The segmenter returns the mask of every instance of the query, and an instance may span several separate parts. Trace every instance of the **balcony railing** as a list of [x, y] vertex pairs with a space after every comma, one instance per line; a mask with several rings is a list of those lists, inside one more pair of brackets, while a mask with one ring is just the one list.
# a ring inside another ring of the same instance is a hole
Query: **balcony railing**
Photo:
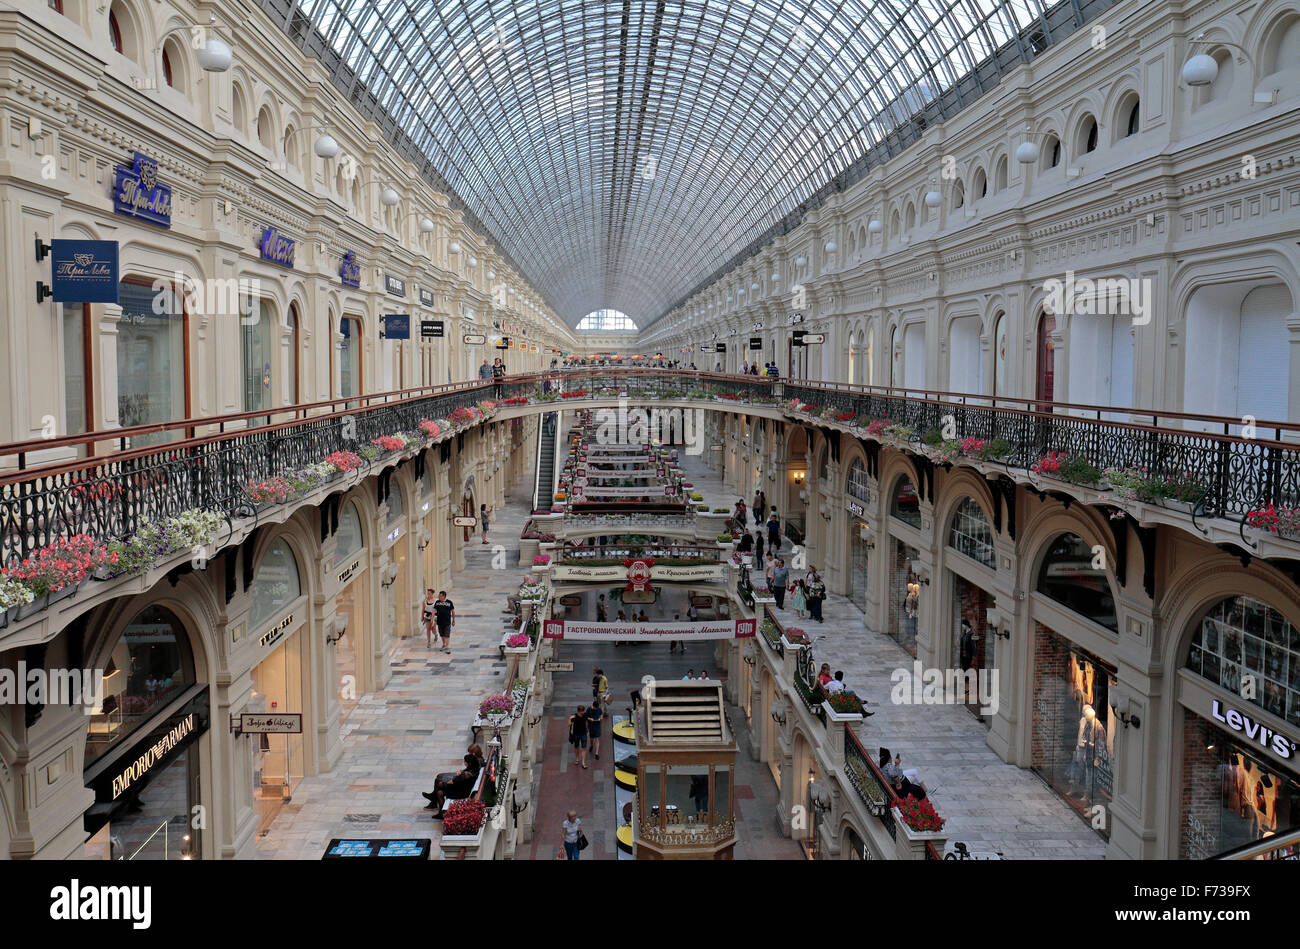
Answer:
[[[1251, 509], [1300, 506], [1300, 425], [1259, 421], [1253, 439], [1239, 433], [1241, 419], [1183, 413], [1039, 402], [969, 394], [800, 383], [774, 383], [766, 378], [658, 369], [602, 368], [547, 372], [510, 377], [500, 384], [475, 382], [389, 392], [288, 407], [21, 442], [0, 447], [0, 563], [7, 566], [61, 537], [84, 532], [102, 541], [129, 536], [143, 523], [200, 507], [233, 516], [249, 507], [246, 485], [318, 462], [335, 450], [354, 449], [381, 435], [417, 431], [421, 418], [437, 419], [484, 399], [542, 401], [544, 384], [589, 398], [625, 397], [632, 406], [650, 399], [707, 400], [717, 408], [733, 398], [766, 405], [783, 398], [782, 413], [809, 424], [840, 424], [837, 415], [850, 415], [855, 423], [887, 419], [921, 433], [932, 428], [954, 430], [960, 438], [1005, 439], [1011, 448], [1001, 464], [1025, 468], [1050, 451], [1084, 457], [1100, 468], [1140, 467], [1162, 476], [1189, 480], [1204, 492], [1196, 507], [1197, 516], [1243, 519]], [[59, 451], [84, 456], [31, 466], [33, 454], [44, 459]], [[820, 408], [815, 416], [788, 406], [791, 398]], [[683, 508], [658, 503], [643, 513], [675, 514]], [[604, 513], [620, 506], [584, 504], [580, 509]], [[139, 445], [145, 439], [169, 439], [165, 444]]]

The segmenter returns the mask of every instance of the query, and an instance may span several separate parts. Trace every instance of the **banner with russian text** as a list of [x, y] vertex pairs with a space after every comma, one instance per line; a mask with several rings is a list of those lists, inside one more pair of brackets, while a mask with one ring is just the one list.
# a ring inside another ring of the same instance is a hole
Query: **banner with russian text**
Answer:
[[756, 619], [740, 619], [679, 623], [668, 622], [604, 623], [558, 620], [544, 621], [543, 638], [581, 641], [648, 641], [713, 640], [754, 637], [756, 633]]

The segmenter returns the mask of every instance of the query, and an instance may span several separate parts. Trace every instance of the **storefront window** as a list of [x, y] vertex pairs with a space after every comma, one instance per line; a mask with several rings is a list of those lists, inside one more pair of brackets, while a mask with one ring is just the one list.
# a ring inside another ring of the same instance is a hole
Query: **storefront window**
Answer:
[[962, 501], [954, 515], [949, 538], [949, 545], [954, 549], [991, 568], [995, 567], [995, 561], [992, 531], [981, 507], [973, 498], [967, 497]]
[[401, 519], [405, 513], [404, 501], [402, 491], [399, 485], [395, 482], [390, 482], [390, 489], [387, 501], [388, 508], [387, 517], [387, 523], [391, 525]]
[[919, 551], [896, 539], [892, 539], [893, 555], [890, 567], [889, 634], [912, 655], [916, 655], [916, 641], [922, 585], [912, 571], [911, 562], [919, 557]]
[[980, 718], [986, 726], [991, 724], [991, 716], [980, 715], [982, 706], [978, 690], [983, 670], [993, 669], [996, 639], [986, 627], [986, 610], [994, 605], [994, 598], [981, 588], [954, 573], [953, 577], [952, 624], [952, 645], [951, 654], [952, 668], [959, 669], [964, 673], [973, 672], [975, 677], [966, 675], [961, 682], [968, 687], [964, 698], [967, 709]]
[[1097, 565], [1100, 561], [1090, 546], [1080, 537], [1070, 532], [1057, 537], [1052, 543], [1039, 571], [1037, 590], [1074, 611], [1113, 631], [1118, 631], [1113, 598], [1105, 571]]
[[289, 546], [282, 540], [277, 540], [267, 550], [258, 564], [249, 593], [251, 603], [248, 629], [253, 631], [282, 613], [289, 605], [301, 595], [300, 576], [297, 562]]
[[356, 509], [355, 502], [349, 502], [344, 507], [339, 518], [339, 524], [336, 534], [337, 543], [335, 557], [335, 565], [338, 566], [361, 550], [364, 544], [360, 518]]
[[104, 683], [102, 701], [92, 711], [84, 763], [89, 765], [117, 746], [195, 681], [195, 668], [187, 634], [181, 621], [166, 608], [151, 606], [142, 611], [125, 628], [110, 653], [104, 669]]
[[346, 317], [341, 320], [340, 329], [343, 336], [340, 354], [340, 397], [346, 398], [359, 395], [361, 386], [360, 354], [363, 343], [361, 336], [360, 322], [357, 318]]
[[[251, 300], [244, 303], [241, 311], [249, 315], [241, 318], [241, 356], [243, 388], [243, 410], [247, 412], [268, 410], [271, 406], [272, 354], [272, 321], [270, 308], [266, 300]], [[252, 419], [249, 425], [265, 424], [266, 419]]]
[[896, 483], [890, 507], [890, 515], [911, 526], [919, 529], [921, 525], [921, 518], [919, 506], [919, 497], [911, 479], [903, 475]]
[[[1034, 664], [1035, 672], [1035, 695], [1032, 767], [1078, 812], [1091, 821], [1099, 804], [1109, 809], [1113, 791], [1113, 762], [1116, 718], [1107, 700], [1116, 683], [1114, 669], [1041, 624], [1037, 624]], [[1098, 830], [1109, 838], [1109, 820]]]
[[846, 492], [849, 497], [859, 502], [864, 507], [871, 503], [871, 483], [861, 459], [855, 459], [850, 467], [846, 484]]
[[1242, 595], [1222, 600], [1205, 615], [1193, 636], [1186, 668], [1235, 694], [1242, 695], [1245, 676], [1254, 676], [1258, 688], [1243, 698], [1296, 725], [1300, 725], [1300, 631], [1280, 613], [1264, 603]]
[[62, 308], [63, 342], [63, 367], [65, 398], [65, 430], [57, 434], [64, 435], [77, 434], [87, 431], [88, 399], [91, 390], [86, 375], [86, 304], [65, 304]]
[[197, 746], [192, 744], [150, 775], [146, 794], [136, 796], [133, 805], [116, 809], [112, 817], [93, 834], [83, 847], [83, 858], [93, 860], [180, 860], [197, 859], [200, 855], [199, 830], [193, 827], [194, 808], [199, 800], [199, 755]]
[[1184, 859], [1208, 859], [1221, 852], [1295, 829], [1300, 823], [1300, 784], [1295, 776], [1253, 753], [1250, 747], [1231, 740], [1228, 734], [1188, 710], [1184, 710], [1183, 815], [1179, 856]]
[[[168, 422], [185, 417], [185, 388], [184, 321], [181, 297], [161, 281], [151, 285], [124, 281], [120, 284], [120, 302], [122, 313], [117, 336], [118, 414], [120, 426], [128, 427]], [[174, 433], [152, 433], [133, 437], [133, 447], [143, 447], [179, 437]]]

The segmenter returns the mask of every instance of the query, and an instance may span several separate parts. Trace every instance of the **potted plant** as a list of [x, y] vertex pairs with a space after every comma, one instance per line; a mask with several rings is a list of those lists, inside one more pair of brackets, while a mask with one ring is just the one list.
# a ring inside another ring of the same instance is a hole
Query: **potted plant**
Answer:
[[920, 800], [909, 794], [907, 798], [900, 800], [894, 808], [895, 817], [898, 825], [905, 832], [907, 849], [918, 858], [923, 855], [925, 844], [929, 842], [934, 843], [937, 850], [942, 850], [942, 840], [946, 839], [942, 832], [945, 820], [938, 815], [932, 803], [928, 798]]
[[503, 641], [503, 649], [506, 654], [526, 654], [529, 650], [532, 643], [528, 634], [524, 632], [515, 632], [507, 635]]
[[487, 696], [479, 705], [478, 712], [480, 720], [490, 721], [496, 727], [501, 726], [510, 716], [514, 708], [514, 703], [511, 697], [505, 694]]
[[862, 701], [854, 692], [847, 690], [842, 690], [837, 692], [826, 692], [823, 704], [828, 721], [844, 721], [849, 722], [862, 720], [865, 707]]
[[539, 554], [533, 557], [533, 570], [536, 572], [544, 572], [549, 566], [551, 559], [549, 554]]
[[8, 623], [8, 611], [16, 607], [21, 607], [31, 603], [34, 599], [34, 595], [29, 587], [21, 581], [0, 573], [0, 629]]
[[466, 843], [474, 842], [485, 825], [487, 809], [483, 802], [474, 798], [450, 801], [446, 807], [443, 820], [443, 842], [448, 843], [448, 837], [469, 838]]
[[71, 595], [102, 565], [112, 562], [110, 551], [87, 534], [78, 534], [67, 538], [60, 538], [50, 544], [36, 550], [28, 557], [3, 572], [7, 578], [22, 584], [32, 593], [32, 600], [17, 606], [20, 619], [58, 599]]

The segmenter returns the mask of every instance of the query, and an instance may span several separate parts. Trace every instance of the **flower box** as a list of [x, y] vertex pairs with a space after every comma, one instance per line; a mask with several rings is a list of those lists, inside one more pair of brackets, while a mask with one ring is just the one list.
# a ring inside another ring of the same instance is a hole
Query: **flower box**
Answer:
[[823, 702], [822, 707], [825, 713], [827, 722], [838, 722], [853, 723], [863, 721], [864, 717], [862, 713], [843, 713], [835, 711], [832, 707], [829, 702]]
[[900, 859], [922, 860], [926, 859], [926, 845], [931, 844], [940, 854], [944, 851], [948, 836], [944, 830], [924, 831], [915, 830], [908, 824], [898, 806], [893, 806], [892, 811], [896, 826], [899, 831], [895, 839], [897, 853]]
[[[786, 649], [795, 650], [803, 648], [807, 646], [808, 642], [793, 642], [788, 639], [784, 633], [781, 636], [781, 641]], [[755, 599], [756, 603], [760, 601], [756, 594]], [[773, 598], [770, 602], [775, 602]]]

